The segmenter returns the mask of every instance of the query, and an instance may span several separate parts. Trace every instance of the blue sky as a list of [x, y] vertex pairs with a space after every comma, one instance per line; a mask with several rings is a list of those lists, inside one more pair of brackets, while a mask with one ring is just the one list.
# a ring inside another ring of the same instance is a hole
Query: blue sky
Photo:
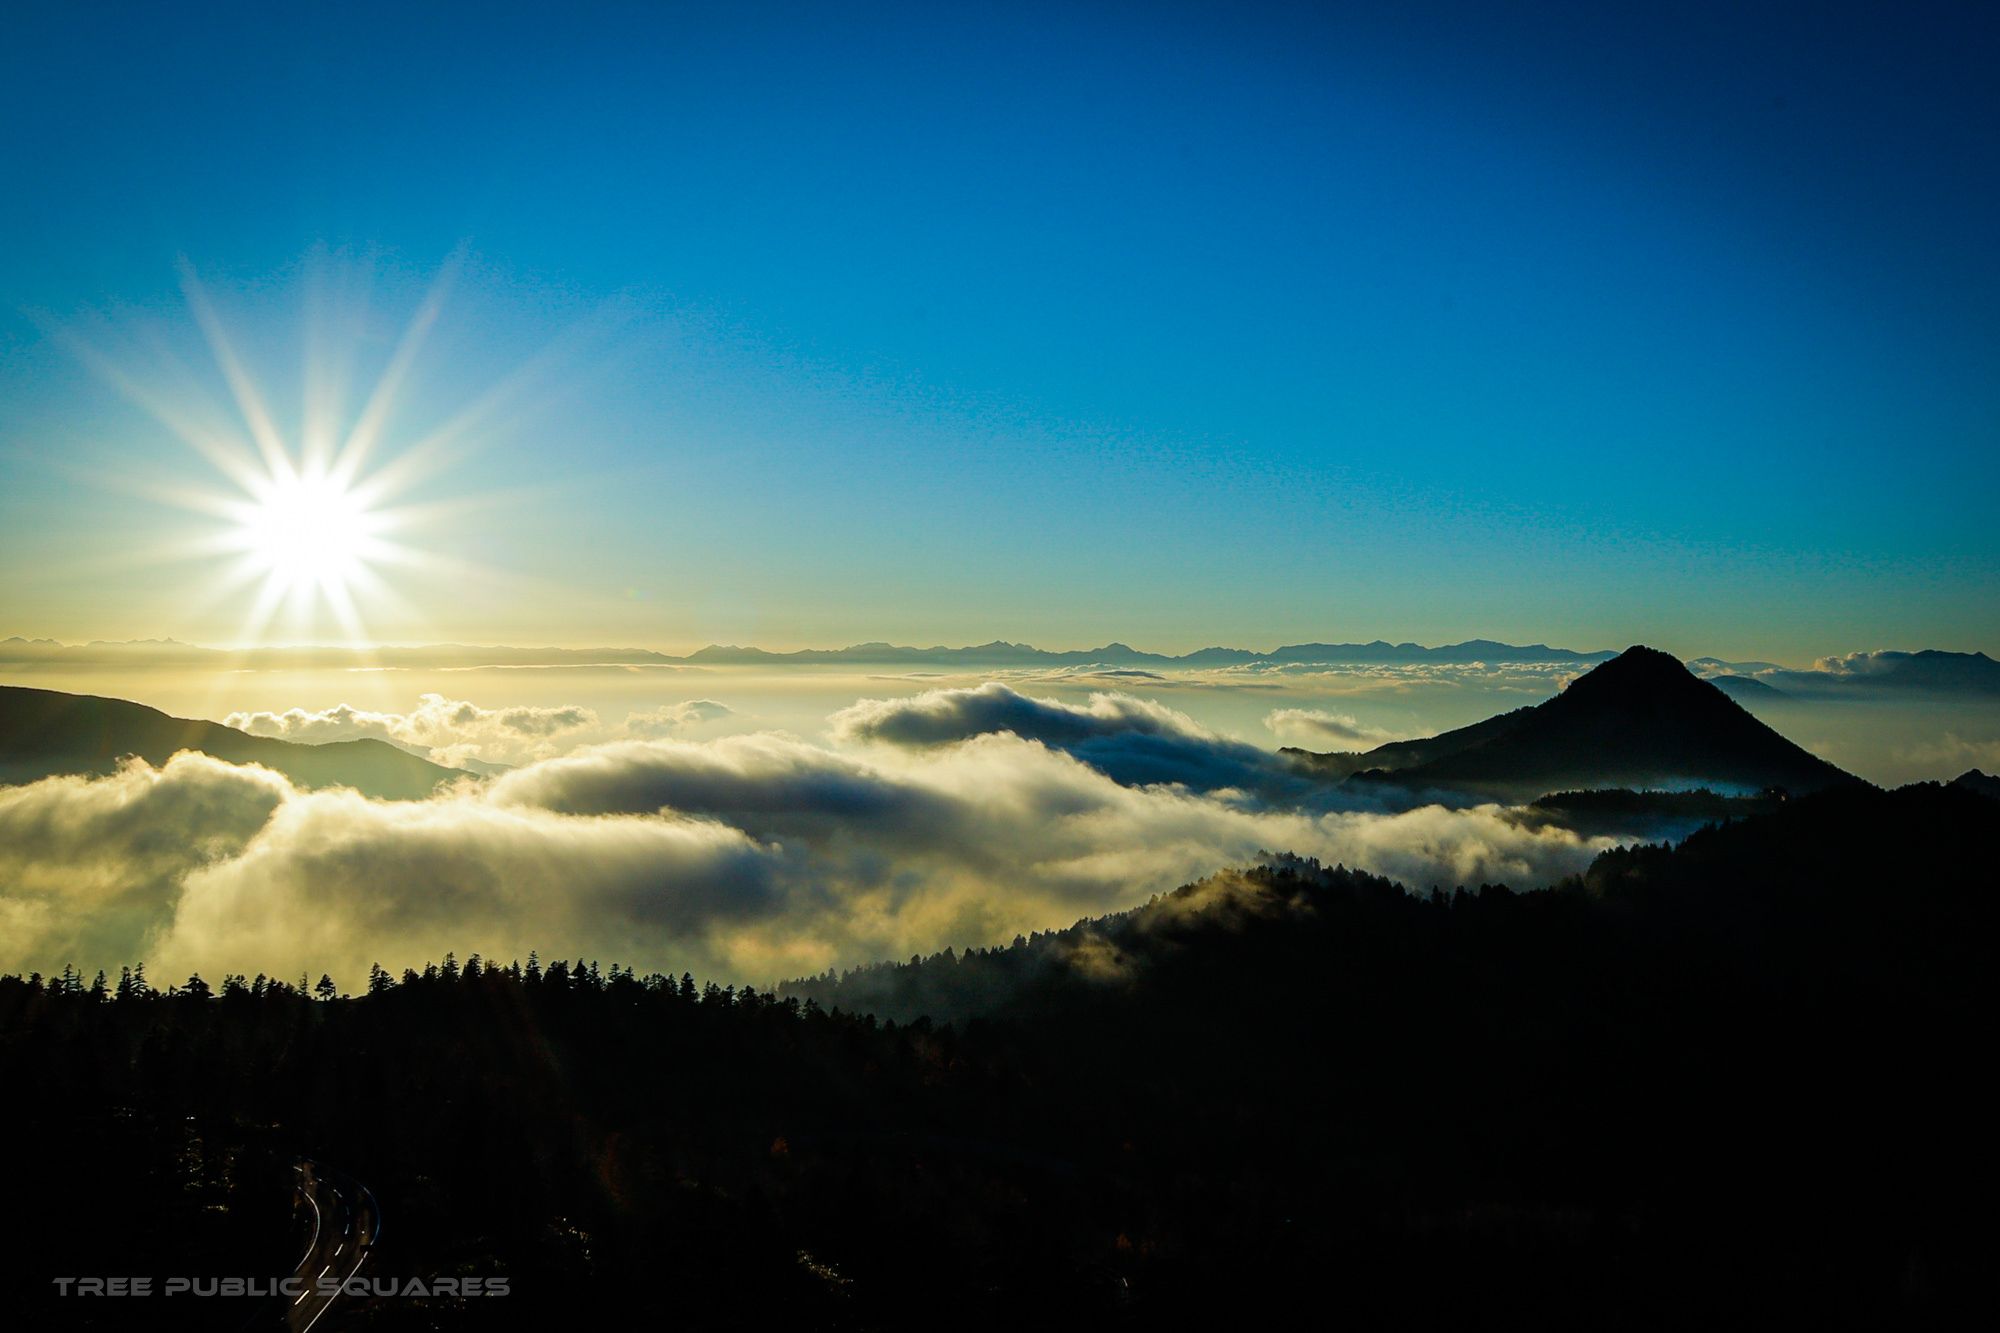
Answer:
[[[435, 568], [385, 575], [398, 596], [363, 609], [380, 638], [655, 644], [1022, 639], [1063, 647], [1119, 638], [1159, 648], [1314, 639], [1499, 637], [1791, 658], [1872, 646], [2000, 649], [2000, 143], [2000, 17], [1984, 5], [1734, 6], [1635, 17], [1615, 5], [719, 6], [434, 6], [52, 7], [10, 17], [0, 52], [0, 293], [0, 564], [11, 590], [2, 633], [231, 639], [244, 608], [193, 594], [205, 568], [133, 558], [194, 521], [135, 492], [206, 467], [78, 362], [63, 334], [88, 329], [132, 365], [187, 364], [179, 391], [228, 401], [186, 307], [179, 262], [196, 271], [291, 438], [307, 360], [343, 338], [364, 386], [452, 255], [457, 274], [383, 438], [388, 458], [496, 382], [525, 385], [413, 499], [488, 503], [428, 514], [409, 542], [497, 573], [475, 586]], [[372, 276], [367, 307], [308, 346], [312, 293]]]

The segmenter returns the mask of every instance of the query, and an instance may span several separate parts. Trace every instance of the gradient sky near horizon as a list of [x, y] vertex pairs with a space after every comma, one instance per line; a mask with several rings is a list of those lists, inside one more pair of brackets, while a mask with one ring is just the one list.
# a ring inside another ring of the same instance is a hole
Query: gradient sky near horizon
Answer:
[[[393, 597], [361, 600], [368, 633], [383, 640], [694, 646], [1025, 640], [1052, 647], [1488, 637], [1791, 660], [1874, 647], [2000, 649], [2000, 12], [1975, 4], [1629, 7], [1584, 4], [781, 6], [48, 6], [8, 13], [0, 80], [0, 635], [238, 641], [251, 592], [216, 593], [214, 561], [166, 558], [216, 521], [159, 498], [221, 479], [128, 391], [218, 423], [236, 410], [187, 297], [192, 272], [286, 440], [352, 422], [431, 294], [440, 312], [384, 418], [377, 459], [428, 458], [397, 501], [422, 564], [380, 572]], [[332, 641], [339, 627], [316, 613], [263, 635]]]

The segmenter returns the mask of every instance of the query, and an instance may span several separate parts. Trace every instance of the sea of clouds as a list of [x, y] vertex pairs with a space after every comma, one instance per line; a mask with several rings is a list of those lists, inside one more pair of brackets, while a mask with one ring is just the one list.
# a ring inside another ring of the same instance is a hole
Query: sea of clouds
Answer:
[[[341, 708], [233, 715], [242, 729], [307, 742], [375, 737], [445, 762], [474, 760], [489, 769], [421, 801], [377, 802], [344, 790], [303, 791], [273, 772], [186, 753], [157, 768], [137, 760], [104, 777], [60, 777], [0, 790], [0, 969], [112, 968], [143, 959], [157, 984], [201, 973], [329, 974], [355, 988], [374, 961], [396, 970], [445, 955], [584, 957], [758, 984], [857, 962], [994, 942], [1123, 908], [1266, 851], [1286, 850], [1388, 874], [1417, 889], [1494, 881], [1533, 887], [1580, 869], [1610, 841], [1515, 821], [1500, 806], [1379, 808], [1298, 774], [1274, 751], [1221, 735], [1160, 703], [1110, 691], [1070, 703], [991, 683], [857, 702], [834, 713], [816, 738], [775, 731], [704, 735], [732, 717], [726, 704], [700, 698], [610, 721], [582, 707], [489, 708], [428, 694], [407, 714]], [[1279, 735], [1368, 743], [1369, 732], [1344, 714], [1291, 713], [1269, 721]]]

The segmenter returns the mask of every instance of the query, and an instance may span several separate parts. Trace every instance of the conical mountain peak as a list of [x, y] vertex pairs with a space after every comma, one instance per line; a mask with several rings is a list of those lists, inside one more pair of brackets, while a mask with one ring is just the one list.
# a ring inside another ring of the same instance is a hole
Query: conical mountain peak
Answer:
[[1856, 780], [1782, 737], [1667, 652], [1636, 645], [1574, 680], [1567, 689], [1544, 703], [1419, 742], [1388, 745], [1361, 757], [1401, 785], [1523, 798], [1557, 790], [1598, 787], [1673, 788], [1699, 785], [1725, 792], [1781, 787], [1797, 793]]
[[1643, 645], [1635, 645], [1577, 677], [1567, 692], [1603, 693], [1656, 693], [1661, 691], [1704, 692], [1703, 683], [1674, 655]]

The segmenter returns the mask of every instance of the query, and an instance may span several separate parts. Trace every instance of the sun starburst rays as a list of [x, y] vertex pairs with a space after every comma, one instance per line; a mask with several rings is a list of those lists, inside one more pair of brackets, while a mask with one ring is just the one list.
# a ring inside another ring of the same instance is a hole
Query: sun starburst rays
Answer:
[[[268, 304], [253, 296], [243, 314], [213, 296], [189, 263], [179, 266], [186, 315], [158, 322], [142, 311], [82, 315], [46, 326], [87, 368], [162, 429], [114, 457], [79, 455], [70, 465], [78, 481], [138, 497], [187, 516], [180, 524], [137, 526], [127, 539], [83, 559], [103, 572], [199, 564], [204, 576], [171, 582], [171, 618], [159, 628], [241, 647], [340, 641], [368, 665], [375, 633], [431, 634], [441, 599], [507, 613], [522, 605], [579, 605], [602, 598], [603, 590], [482, 563], [466, 550], [495, 548], [496, 511], [546, 507], [566, 481], [494, 486], [495, 471], [475, 461], [504, 442], [520, 441], [606, 374], [605, 340], [633, 317], [626, 302], [608, 302], [481, 384], [453, 380], [455, 403], [423, 372], [465, 257], [455, 253], [432, 278], [398, 326], [381, 321], [375, 256], [332, 255], [318, 249], [299, 272], [302, 328], [273, 340]], [[185, 474], [186, 458], [152, 446], [163, 436], [179, 442], [214, 471], [204, 481]], [[486, 484], [470, 493], [451, 479], [478, 471]], [[296, 339], [297, 360], [286, 366], [281, 352]]]
[[479, 402], [385, 457], [384, 450], [395, 430], [395, 410], [426, 337], [438, 318], [455, 260], [428, 290], [352, 417], [344, 412], [360, 337], [327, 310], [317, 290], [309, 291], [299, 420], [289, 434], [191, 265], [181, 266], [181, 290], [228, 394], [205, 393], [180, 359], [154, 348], [158, 364], [181, 388], [166, 387], [93, 344], [74, 328], [62, 330], [64, 340], [89, 368], [213, 467], [221, 484], [124, 476], [99, 479], [200, 517], [202, 528], [123, 552], [130, 564], [182, 560], [209, 563], [213, 576], [187, 589], [183, 612], [198, 615], [249, 594], [235, 643], [260, 644], [278, 622], [296, 642], [334, 631], [349, 645], [366, 651], [370, 610], [409, 622], [417, 611], [383, 576], [384, 571], [429, 571], [490, 580], [496, 573], [457, 559], [442, 560], [405, 539], [469, 505], [470, 497], [418, 503], [407, 498], [414, 487], [440, 473], [452, 443], [484, 406]]

